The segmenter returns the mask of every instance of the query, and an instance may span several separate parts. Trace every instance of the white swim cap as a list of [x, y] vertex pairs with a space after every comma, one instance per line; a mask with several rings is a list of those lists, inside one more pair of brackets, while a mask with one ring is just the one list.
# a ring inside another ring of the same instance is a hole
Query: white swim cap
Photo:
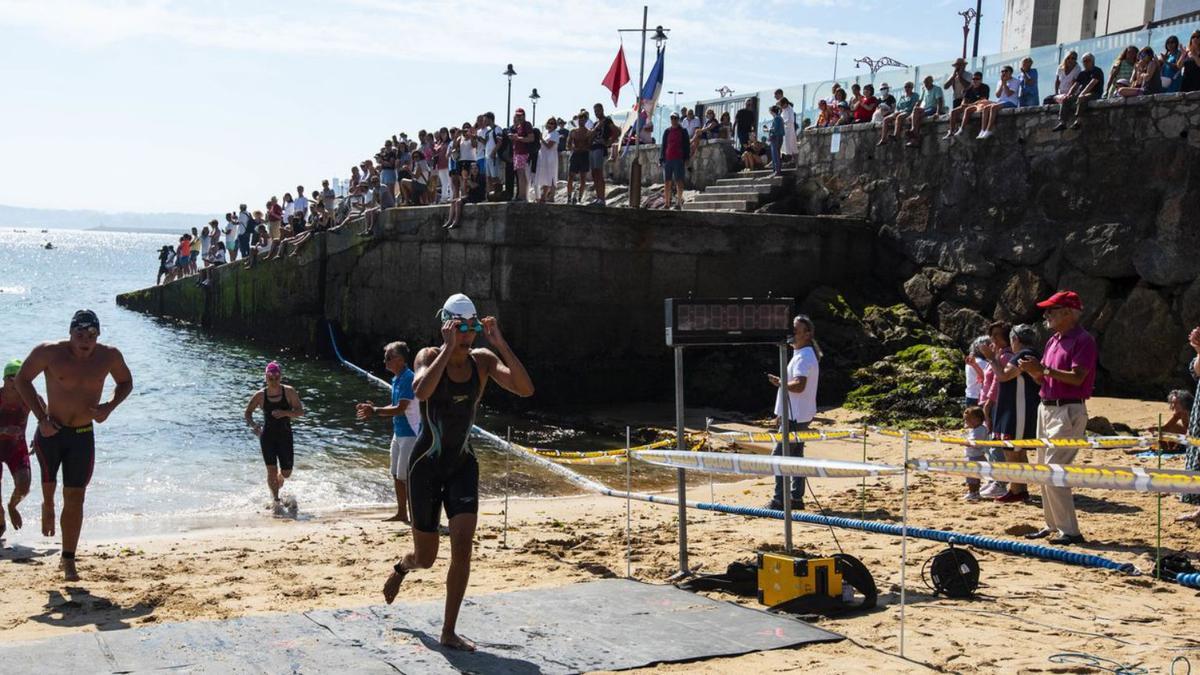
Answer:
[[450, 296], [446, 301], [438, 313], [440, 319], [444, 321], [453, 318], [473, 318], [477, 316], [477, 312], [474, 303], [465, 294], [457, 293]]

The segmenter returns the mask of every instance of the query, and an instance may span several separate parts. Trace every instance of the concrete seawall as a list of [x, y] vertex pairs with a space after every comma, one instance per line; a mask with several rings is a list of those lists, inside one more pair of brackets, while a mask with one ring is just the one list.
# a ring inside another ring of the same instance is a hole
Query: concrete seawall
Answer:
[[461, 290], [471, 296], [483, 312], [496, 314], [509, 341], [527, 363], [539, 388], [534, 405], [640, 400], [670, 396], [672, 359], [664, 343], [663, 298], [688, 295], [725, 297], [773, 294], [802, 298], [816, 286], [862, 286], [874, 271], [874, 234], [863, 220], [850, 218], [644, 211], [524, 204], [468, 205], [459, 229], [444, 231], [445, 207], [394, 209], [384, 213], [372, 239], [345, 232], [315, 236], [297, 257], [261, 263], [249, 269], [238, 263], [215, 271], [210, 288], [197, 287], [194, 278], [120, 295], [117, 302], [127, 308], [182, 320], [219, 332], [252, 338], [271, 346], [315, 353], [321, 350], [326, 319], [342, 334], [342, 349], [361, 362], [374, 365], [385, 342], [401, 338], [416, 348], [440, 342], [433, 314], [447, 295]]

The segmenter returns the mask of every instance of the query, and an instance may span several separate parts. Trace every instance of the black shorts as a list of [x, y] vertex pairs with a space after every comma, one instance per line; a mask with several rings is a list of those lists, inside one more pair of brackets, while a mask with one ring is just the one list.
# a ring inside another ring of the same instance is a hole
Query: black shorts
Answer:
[[407, 485], [411, 520], [414, 530], [435, 534], [438, 530], [441, 511], [444, 507], [448, 520], [459, 514], [478, 514], [478, 492], [479, 472], [478, 463], [474, 454], [469, 452], [448, 471], [447, 463], [425, 453], [413, 456], [410, 460]]
[[41, 472], [42, 483], [57, 483], [57, 475], [61, 465], [64, 488], [85, 488], [89, 483], [93, 472], [95, 455], [95, 438], [91, 424], [80, 427], [61, 427], [57, 433], [48, 437], [42, 436], [40, 431], [35, 434], [34, 444]]
[[265, 464], [269, 466], [277, 466], [280, 470], [291, 471], [293, 467], [294, 455], [293, 437], [290, 433], [269, 435], [264, 433], [260, 438], [260, 446]]
[[573, 174], [580, 173], [587, 174], [590, 170], [590, 156], [588, 151], [572, 151], [569, 158], [569, 173]]

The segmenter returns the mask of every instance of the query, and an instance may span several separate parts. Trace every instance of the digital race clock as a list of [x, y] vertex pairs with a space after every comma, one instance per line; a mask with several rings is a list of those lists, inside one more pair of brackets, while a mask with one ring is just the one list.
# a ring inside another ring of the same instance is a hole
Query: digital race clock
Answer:
[[666, 345], [671, 346], [737, 344], [776, 344], [788, 341], [792, 334], [793, 298], [715, 298], [709, 299], [669, 298], [665, 300], [666, 326]]

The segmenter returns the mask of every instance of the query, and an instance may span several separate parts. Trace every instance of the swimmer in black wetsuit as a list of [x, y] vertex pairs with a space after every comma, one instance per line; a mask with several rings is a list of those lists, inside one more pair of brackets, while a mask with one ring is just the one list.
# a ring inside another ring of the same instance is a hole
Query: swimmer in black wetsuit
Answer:
[[[456, 622], [469, 578], [471, 556], [478, 509], [478, 463], [468, 440], [480, 397], [490, 379], [517, 396], [529, 397], [535, 389], [526, 370], [506, 342], [494, 317], [477, 318], [474, 304], [463, 294], [454, 294], [439, 312], [443, 347], [422, 349], [415, 361], [414, 391], [421, 408], [421, 432], [411, 454], [408, 477], [409, 500], [414, 548], [394, 568], [383, 589], [386, 602], [392, 603], [407, 572], [431, 567], [437, 558], [439, 542], [437, 529], [441, 509], [445, 509], [449, 523], [451, 554], [441, 644], [449, 648], [474, 651], [475, 645], [455, 633]], [[495, 351], [471, 348], [476, 338], [481, 332]]]
[[[281, 383], [282, 377], [281, 366], [273, 361], [266, 366], [265, 373], [266, 386], [253, 395], [245, 411], [246, 423], [260, 439], [260, 447], [267, 471], [267, 482], [275, 505], [279, 503], [279, 492], [286, 478], [290, 477], [293, 467], [294, 452], [291, 419], [304, 415], [304, 408], [294, 388]], [[253, 413], [258, 407], [263, 407], [264, 423], [260, 426], [253, 418]]]

